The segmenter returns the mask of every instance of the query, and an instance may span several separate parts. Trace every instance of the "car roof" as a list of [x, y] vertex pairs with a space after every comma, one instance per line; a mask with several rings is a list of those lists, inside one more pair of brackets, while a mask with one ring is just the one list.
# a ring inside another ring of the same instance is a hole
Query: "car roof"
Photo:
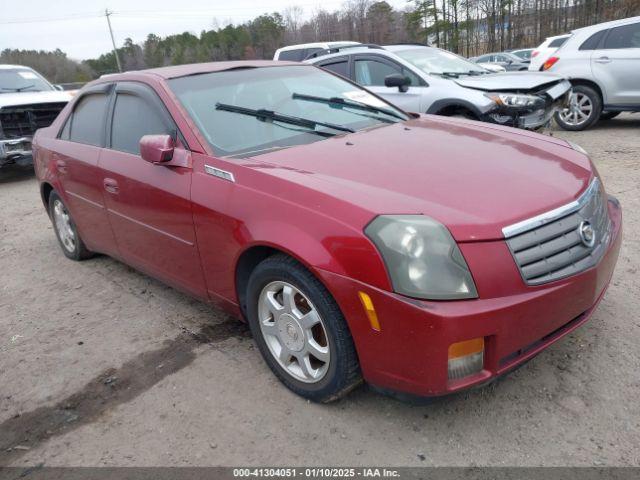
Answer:
[[21, 65], [1, 64], [0, 65], [0, 69], [21, 69], [34, 70], [30, 67]]
[[624, 25], [637, 22], [640, 22], [640, 15], [635, 17], [630, 17], [622, 19], [610, 21], [584, 27], [578, 29], [574, 29], [572, 32], [576, 33], [580, 32], [597, 31], [603, 29]]
[[116, 80], [124, 80], [129, 76], [136, 74], [159, 76], [164, 79], [169, 79], [193, 75], [241, 69], [274, 67], [287, 66], [300, 66], [301, 64], [297, 62], [265, 60], [252, 60], [250, 61], [232, 61], [201, 63], [162, 67], [144, 70], [134, 71], [117, 74], [104, 75], [100, 78], [108, 78]]
[[312, 48], [323, 48], [332, 47], [338, 45], [355, 45], [361, 42], [349, 41], [331, 41], [327, 42], [316, 42], [301, 44], [292, 45], [279, 48], [277, 51], [282, 52], [286, 51], [303, 49]]

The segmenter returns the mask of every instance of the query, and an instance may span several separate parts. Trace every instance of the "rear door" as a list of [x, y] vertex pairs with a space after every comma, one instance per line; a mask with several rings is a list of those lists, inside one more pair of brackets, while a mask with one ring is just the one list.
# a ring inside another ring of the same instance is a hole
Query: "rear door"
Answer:
[[[121, 82], [115, 88], [107, 123], [106, 149], [100, 157], [100, 165], [104, 172], [102, 183], [109, 216], [118, 244], [121, 256], [133, 265], [156, 276], [173, 285], [201, 297], [206, 297], [206, 290], [196, 243], [191, 206], [190, 192], [192, 177], [192, 169], [190, 165], [190, 153], [172, 118], [157, 94], [147, 85], [134, 82]], [[139, 142], [142, 136], [152, 134], [168, 134], [176, 136], [176, 146], [173, 159], [182, 158], [187, 166], [168, 166], [152, 164], [142, 159], [139, 153]]]
[[108, 220], [102, 192], [102, 176], [99, 166], [98, 160], [105, 141], [105, 125], [110, 94], [114, 84], [100, 84], [86, 90], [74, 104], [73, 110], [68, 117], [52, 149], [51, 158], [63, 189], [63, 195], [81, 235], [90, 250], [111, 254], [117, 253], [116, 243]]
[[[351, 77], [357, 83], [377, 94], [404, 110], [412, 112], [423, 112], [422, 101], [424, 90], [427, 86], [423, 80], [407, 68], [385, 57], [372, 54], [364, 54], [352, 56]], [[396, 87], [385, 87], [385, 77], [392, 74], [400, 74], [410, 78], [411, 84], [406, 92], [402, 92]]]
[[631, 24], [617, 27], [610, 29], [600, 48], [592, 53], [591, 60], [592, 71], [595, 77], [603, 87], [605, 98], [605, 105], [626, 106], [640, 106], [640, 22]]

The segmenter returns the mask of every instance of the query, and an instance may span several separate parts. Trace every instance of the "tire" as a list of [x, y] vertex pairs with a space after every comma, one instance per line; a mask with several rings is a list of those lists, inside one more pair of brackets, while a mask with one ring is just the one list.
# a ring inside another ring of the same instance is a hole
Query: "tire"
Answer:
[[621, 112], [613, 112], [605, 111], [601, 113], [600, 116], [599, 120], [604, 121], [610, 120], [618, 116]]
[[562, 129], [572, 131], [581, 131], [586, 129], [593, 125], [600, 117], [602, 110], [602, 100], [599, 95], [593, 88], [583, 85], [577, 85], [572, 88], [570, 106], [554, 114], [554, 118], [556, 122]]
[[[353, 341], [345, 319], [334, 299], [324, 286], [302, 265], [290, 257], [283, 254], [277, 254], [262, 261], [251, 274], [247, 290], [247, 317], [252, 334], [266, 363], [281, 382], [293, 392], [309, 400], [326, 403], [339, 399], [360, 384], [362, 380], [359, 364]], [[316, 358], [312, 352], [323, 353]], [[306, 326], [316, 321], [313, 327]]]
[[55, 191], [51, 191], [48, 201], [49, 209], [49, 215], [60, 246], [65, 256], [70, 259], [75, 261], [79, 261], [91, 258], [94, 254], [88, 250], [80, 236], [75, 223], [61, 197]]

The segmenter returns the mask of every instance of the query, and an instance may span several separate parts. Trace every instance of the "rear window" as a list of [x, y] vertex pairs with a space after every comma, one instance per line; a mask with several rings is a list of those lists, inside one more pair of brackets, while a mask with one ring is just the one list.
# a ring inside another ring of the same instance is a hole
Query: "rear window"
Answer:
[[348, 64], [347, 58], [342, 60], [336, 61], [320, 65], [324, 69], [331, 71], [344, 77], [349, 77]]
[[103, 94], [92, 94], [82, 97], [75, 108], [71, 119], [69, 133], [69, 141], [96, 146], [101, 146], [104, 128], [104, 119], [107, 108], [107, 96]]
[[567, 41], [568, 37], [564, 37], [562, 38], [558, 38], [551, 41], [549, 45], [549, 48], [558, 48], [564, 44]]
[[602, 30], [597, 32], [590, 36], [587, 40], [583, 42], [579, 49], [580, 50], [593, 50], [597, 49], [603, 36], [604, 36], [607, 30]]
[[640, 48], [640, 23], [633, 24], [612, 28], [605, 41], [604, 48], [607, 49], [617, 49], [636, 48]]

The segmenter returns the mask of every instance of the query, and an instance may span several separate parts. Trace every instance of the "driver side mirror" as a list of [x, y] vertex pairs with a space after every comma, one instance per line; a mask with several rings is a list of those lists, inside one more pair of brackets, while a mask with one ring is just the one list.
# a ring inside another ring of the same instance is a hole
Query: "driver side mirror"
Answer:
[[410, 78], [398, 73], [394, 74], [391, 74], [385, 77], [385, 87], [397, 87], [400, 92], [407, 92], [411, 83], [411, 79]]
[[53, 86], [55, 90], [60, 91], [64, 91], [64, 90], [63, 86], [58, 84], [54, 84]]
[[159, 164], [171, 161], [172, 160], [175, 147], [175, 142], [172, 136], [164, 134], [162, 135], [146, 135], [141, 138], [139, 143], [140, 149], [140, 154], [143, 160], [155, 164]]

